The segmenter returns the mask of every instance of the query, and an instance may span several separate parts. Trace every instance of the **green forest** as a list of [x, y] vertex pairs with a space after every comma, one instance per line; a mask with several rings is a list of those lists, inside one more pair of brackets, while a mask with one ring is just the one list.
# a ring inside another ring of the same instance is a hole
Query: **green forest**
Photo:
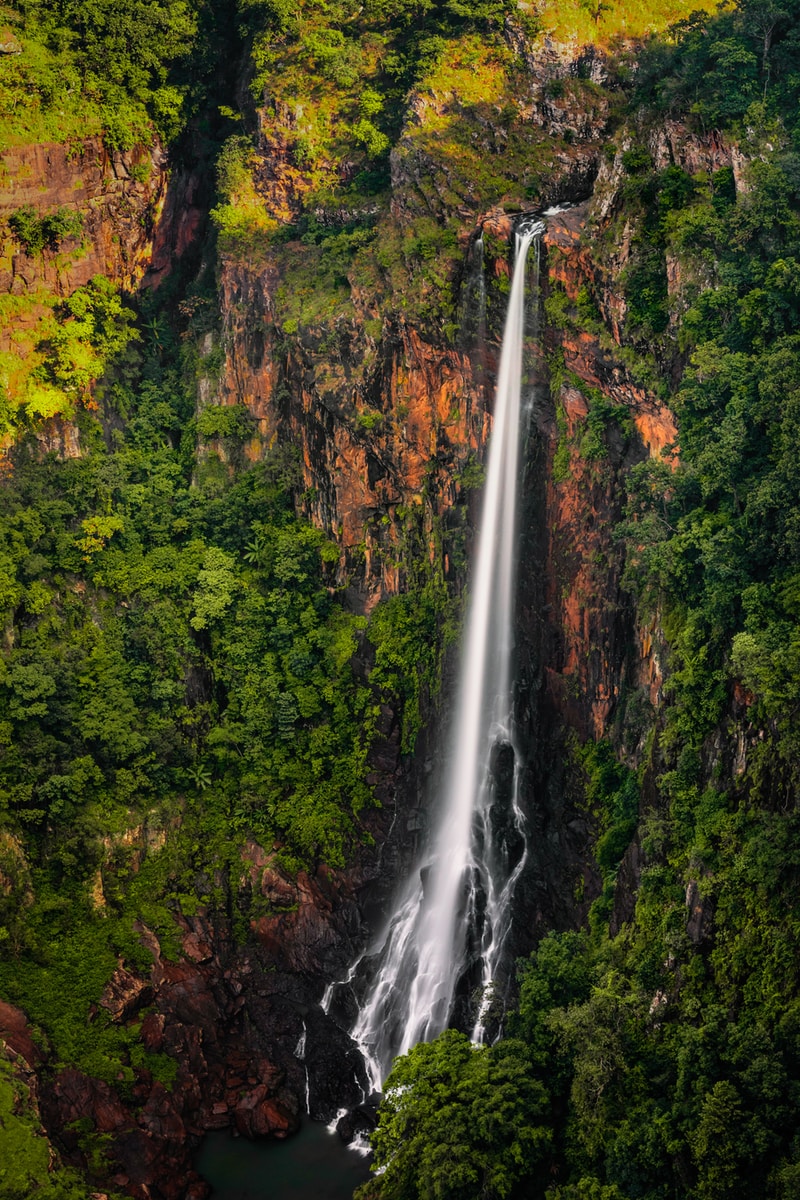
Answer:
[[[518, 967], [516, 1001], [494, 1046], [476, 1046], [454, 1029], [395, 1062], [373, 1136], [375, 1176], [357, 1193], [363, 1200], [794, 1200], [800, 1193], [800, 453], [800, 5], [797, 0], [734, 0], [713, 13], [677, 3], [508, 4], [507, 0], [237, 0], [23, 0], [0, 17], [0, 150], [96, 137], [110, 156], [163, 145], [174, 173], [200, 162], [214, 182], [203, 239], [156, 289], [129, 290], [103, 276], [36, 300], [35, 347], [17, 381], [14, 324], [29, 315], [28, 296], [0, 295], [0, 431], [4, 449], [0, 489], [0, 999], [25, 1011], [53, 1071], [72, 1066], [131, 1099], [141, 1077], [172, 1087], [176, 1060], [144, 1046], [136, 1023], [87, 1016], [120, 961], [145, 974], [153, 963], [133, 924], [144, 920], [172, 962], [182, 955], [176, 917], [204, 912], [226, 919], [241, 946], [268, 901], [242, 894], [241, 848], [248, 840], [270, 848], [285, 875], [348, 867], [373, 844], [368, 817], [377, 810], [372, 761], [393, 712], [407, 765], [428, 722], [433, 724], [463, 618], [468, 521], [482, 477], [471, 457], [459, 475], [450, 526], [434, 510], [433, 493], [447, 464], [431, 461], [418, 505], [396, 510], [398, 588], [365, 613], [351, 604], [338, 529], [315, 522], [299, 446], [276, 436], [249, 455], [260, 431], [245, 403], [197, 405], [199, 383], [215, 387], [226, 365], [219, 310], [221, 261], [262, 266], [278, 276], [271, 311], [280, 361], [343, 360], [335, 339], [357, 308], [363, 377], [388, 331], [415, 329], [423, 342], [452, 352], [459, 344], [463, 213], [531, 206], [575, 139], [571, 128], [547, 138], [520, 123], [524, 70], [508, 29], [530, 46], [571, 35], [600, 43], [610, 65], [603, 85], [579, 77], [547, 83], [549, 99], [607, 106], [604, 161], [622, 163], [621, 207], [598, 234], [598, 262], [627, 238], [620, 362], [672, 412], [678, 430], [675, 460], [648, 458], [630, 467], [614, 542], [623, 558], [626, 601], [664, 633], [665, 704], [642, 717], [630, 703], [601, 740], [570, 738], [568, 774], [591, 820], [599, 888], [583, 926], [548, 934]], [[82, 1168], [48, 1159], [26, 1085], [0, 1055], [0, 1197], [84, 1200], [109, 1178], [106, 1134], [82, 1130]], [[3, 213], [2, 237], [32, 263], [50, 264], [84, 237], [84, 217], [71, 205], [45, 212], [27, 204]], [[656, 161], [654, 133], [670, 122], [739, 147], [744, 168], [692, 172]], [[546, 320], [565, 337], [603, 332], [598, 296], [556, 294], [546, 302]], [[290, 151], [286, 211], [268, 207], [260, 127]], [[392, 200], [402, 146], [419, 154], [424, 213]], [[641, 866], [631, 920], [614, 925], [623, 858], [634, 842]], [[396, 415], [354, 401], [342, 420], [360, 438], [381, 437]], [[590, 411], [583, 456], [602, 459], [616, 413], [599, 402]], [[43, 452], [39, 432], [53, 418], [76, 427], [80, 454]], [[430, 104], [411, 119], [409, 97], [458, 94], [463, 112], [448, 125]], [[499, 330], [508, 282], [498, 270], [488, 292], [489, 333]], [[480, 149], [487, 120], [504, 128], [504, 152], [490, 162]], [[667, 266], [676, 263], [686, 284], [675, 306]], [[752, 742], [740, 771], [735, 748], [740, 732]], [[447, 188], [430, 184], [440, 154]], [[138, 854], [130, 829], [158, 849]], [[634, 724], [644, 752], [629, 752]]]

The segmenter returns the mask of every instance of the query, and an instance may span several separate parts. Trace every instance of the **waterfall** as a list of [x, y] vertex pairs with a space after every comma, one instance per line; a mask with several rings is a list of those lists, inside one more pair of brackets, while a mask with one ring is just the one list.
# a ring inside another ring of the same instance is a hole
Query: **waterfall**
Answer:
[[302, 1021], [302, 1031], [294, 1050], [294, 1056], [303, 1063], [305, 1075], [305, 1101], [306, 1111], [310, 1116], [310, 1084], [308, 1066], [306, 1060], [307, 1032], [305, 1021]]
[[520, 766], [513, 730], [512, 659], [516, 548], [516, 507], [521, 429], [521, 388], [524, 333], [526, 260], [531, 243], [536, 244], [537, 272], [542, 221], [522, 222], [515, 235], [515, 259], [499, 368], [477, 552], [468, 613], [449, 772], [442, 805], [426, 853], [399, 896], [395, 912], [382, 938], [375, 976], [351, 1033], [362, 1049], [372, 1085], [378, 1092], [394, 1056], [442, 1032], [452, 1020], [457, 985], [480, 989], [477, 1017], [472, 1023], [473, 1039], [480, 1041], [510, 924], [512, 896], [526, 857], [524, 821], [518, 797]]
[[460, 335], [459, 341], [462, 348], [468, 350], [483, 346], [486, 329], [486, 285], [484, 269], [484, 232], [480, 230], [468, 247], [466, 258], [464, 278], [462, 284], [458, 315]]

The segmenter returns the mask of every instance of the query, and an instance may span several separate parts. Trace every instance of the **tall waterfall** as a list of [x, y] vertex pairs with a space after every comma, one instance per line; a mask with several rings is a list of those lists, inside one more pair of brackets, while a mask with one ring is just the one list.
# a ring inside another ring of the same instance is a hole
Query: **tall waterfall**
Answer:
[[483, 991], [474, 1018], [473, 1038], [480, 1041], [496, 974], [510, 926], [512, 895], [526, 857], [524, 823], [518, 799], [519, 758], [514, 742], [511, 668], [516, 555], [516, 507], [521, 429], [521, 387], [524, 332], [526, 262], [531, 243], [535, 244], [538, 265], [542, 221], [520, 225], [515, 238], [515, 261], [501, 353], [478, 544], [463, 652], [456, 718], [443, 801], [429, 846], [401, 895], [379, 951], [377, 971], [351, 1034], [362, 1047], [373, 1086], [379, 1091], [393, 1057], [440, 1033], [450, 1023], [458, 983]]

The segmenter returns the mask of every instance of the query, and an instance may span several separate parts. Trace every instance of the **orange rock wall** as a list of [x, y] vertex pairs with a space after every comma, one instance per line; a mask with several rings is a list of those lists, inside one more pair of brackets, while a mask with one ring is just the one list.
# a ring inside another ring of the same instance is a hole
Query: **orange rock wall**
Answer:
[[[675, 462], [677, 433], [674, 416], [666, 404], [634, 382], [614, 350], [597, 333], [547, 329], [545, 339], [550, 356], [561, 357], [568, 377], [552, 400], [554, 408], [539, 425], [547, 447], [545, 584], [546, 644], [550, 647], [545, 673], [547, 691], [568, 725], [584, 736], [601, 737], [608, 734], [624, 684], [645, 688], [651, 703], [660, 704], [662, 677], [658, 641], [651, 628], [639, 629], [632, 599], [622, 588], [623, 553], [612, 534], [624, 511], [627, 472], [649, 456]], [[605, 284], [602, 269], [593, 259], [586, 225], [592, 208], [584, 204], [550, 219], [545, 237], [548, 252], [546, 290], [560, 284], [572, 302], [587, 284], [601, 294]], [[605, 436], [606, 448], [602, 458], [586, 458], [580, 449], [592, 396], [598, 392], [629, 414], [632, 431], [627, 439], [612, 425]], [[567, 446], [568, 464], [554, 479], [553, 460], [561, 439]], [[556, 404], [560, 409], [560, 427], [554, 419]]]
[[349, 348], [337, 356], [309, 341], [280, 339], [272, 323], [272, 297], [280, 279], [271, 264], [254, 270], [223, 260], [221, 280], [225, 366], [213, 401], [247, 406], [259, 434], [247, 452], [259, 456], [278, 438], [299, 448], [308, 516], [338, 541], [342, 550], [340, 579], [353, 579], [353, 602], [368, 610], [382, 595], [394, 593], [403, 587], [403, 566], [399, 546], [408, 510], [422, 508], [424, 525], [432, 537], [432, 521], [461, 496], [458, 473], [472, 455], [481, 452], [488, 429], [483, 387], [466, 352], [432, 346], [413, 328], [400, 322], [376, 345], [363, 329], [364, 313], [356, 311], [341, 336]]
[[[149, 264], [154, 229], [166, 188], [166, 162], [161, 148], [110, 154], [97, 137], [75, 146], [52, 143], [26, 145], [6, 149], [0, 157], [0, 292], [20, 296], [44, 287], [64, 297], [96, 275], [105, 275], [126, 287], [134, 286]], [[15, 239], [6, 221], [12, 212], [31, 205], [41, 217], [63, 207], [75, 210], [83, 216], [84, 236], [70, 240], [56, 251], [45, 249], [41, 255], [30, 256]]]

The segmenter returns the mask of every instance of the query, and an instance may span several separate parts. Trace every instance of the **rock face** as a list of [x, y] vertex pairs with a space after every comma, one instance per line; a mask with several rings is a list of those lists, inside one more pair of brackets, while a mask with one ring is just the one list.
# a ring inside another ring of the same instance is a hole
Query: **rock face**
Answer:
[[[98, 137], [75, 144], [44, 143], [9, 147], [0, 156], [0, 295], [7, 299], [0, 322], [0, 353], [11, 351], [22, 367], [18, 379], [5, 380], [10, 396], [18, 404], [24, 400], [24, 376], [37, 362], [42, 340], [47, 338], [54, 308], [75, 290], [97, 276], [105, 276], [124, 289], [134, 289], [150, 262], [153, 238], [167, 187], [166, 155], [157, 143], [150, 149], [141, 146], [129, 152], [109, 152]], [[82, 453], [76, 423], [57, 416], [38, 421], [34, 432], [43, 452], [74, 459]], [[0, 460], [11, 441], [7, 438], [0, 442]]]
[[[63, 297], [96, 275], [104, 275], [129, 288], [142, 276], [149, 262], [153, 234], [166, 191], [166, 158], [159, 146], [122, 153], [109, 153], [99, 138], [91, 138], [76, 146], [48, 143], [8, 148], [2, 153], [3, 170], [0, 191], [0, 220], [5, 225], [0, 250], [0, 292], [22, 297], [44, 289]], [[55, 245], [48, 245], [39, 253], [30, 253], [6, 224], [10, 215], [28, 207], [40, 218], [64, 209], [81, 217], [82, 230]], [[1, 342], [0, 348], [8, 349], [8, 342]]]
[[[675, 462], [677, 433], [673, 415], [665, 404], [636, 383], [596, 332], [566, 330], [546, 330], [550, 352], [559, 351], [565, 374], [552, 399], [553, 407], [540, 417], [539, 430], [547, 445], [545, 513], [547, 534], [544, 604], [547, 643], [546, 692], [563, 719], [583, 737], [603, 738], [611, 727], [625, 675], [633, 672], [633, 682], [652, 681], [659, 672], [653, 640], [635, 628], [632, 604], [620, 588], [623, 560], [611, 534], [622, 515], [625, 499], [625, 478], [632, 465], [649, 457]], [[587, 285], [599, 292], [603, 273], [580, 242], [592, 209], [584, 204], [550, 220], [545, 238], [549, 253], [549, 287], [560, 286], [572, 304]], [[604, 432], [602, 446], [585, 447], [588, 417], [598, 398], [612, 405], [619, 416]], [[629, 661], [633, 641], [638, 640], [639, 660]]]
[[[206, 230], [212, 184], [197, 171], [178, 169], [170, 172], [166, 153], [157, 141], [151, 147], [139, 146], [124, 152], [110, 152], [98, 136], [75, 144], [43, 143], [9, 147], [0, 156], [0, 295], [7, 298], [0, 322], [0, 353], [10, 351], [23, 368], [8, 381], [10, 397], [18, 402], [26, 370], [40, 362], [41, 342], [47, 339], [55, 308], [77, 289], [99, 275], [125, 290], [133, 291], [142, 284], [155, 288], [187, 253], [196, 250]], [[33, 430], [43, 454], [52, 453], [63, 459], [82, 455], [77, 423], [57, 415], [34, 423]], [[0, 441], [0, 460], [10, 440]], [[25, 238], [32, 228], [34, 241]]]
[[[582, 920], [600, 885], [592, 863], [592, 830], [566, 768], [568, 735], [603, 737], [613, 728], [624, 688], [642, 691], [647, 704], [659, 703], [662, 672], [654, 629], [638, 630], [633, 606], [620, 584], [624, 564], [610, 531], [623, 512], [625, 475], [636, 462], [665, 454], [676, 440], [674, 420], [666, 406], [631, 377], [616, 349], [625, 314], [612, 259], [592, 251], [615, 219], [619, 179], [600, 153], [609, 104], [607, 66], [600, 56], [575, 57], [548, 45], [527, 60], [512, 130], [544, 164], [523, 205], [485, 204], [460, 163], [444, 158], [435, 131], [440, 121], [464, 122], [483, 156], [504, 164], [513, 183], [518, 168], [497, 112], [475, 103], [468, 110], [449, 94], [419, 93], [410, 103], [405, 129], [392, 153], [389, 215], [378, 216], [380, 238], [413, 231], [421, 218], [458, 223], [455, 286], [461, 316], [489, 296], [469, 335], [448, 344], [441, 329], [388, 303], [385, 276], [352, 267], [348, 273], [349, 302], [334, 319], [287, 317], [286, 291], [315, 282], [291, 273], [309, 252], [299, 239], [247, 259], [223, 249], [220, 266], [222, 372], [215, 383], [201, 380], [198, 404], [240, 405], [251, 415], [253, 434], [243, 452], [253, 460], [278, 440], [300, 449], [306, 515], [338, 541], [341, 551], [338, 579], [354, 608], [367, 613], [380, 598], [405, 590], [409, 523], [451, 580], [463, 577], [464, 549], [458, 564], [450, 532], [466, 512], [468, 468], [483, 459], [491, 424], [492, 393], [515, 213], [564, 202], [573, 206], [549, 219], [541, 260], [543, 300], [559, 291], [572, 307], [587, 288], [598, 298], [600, 327], [592, 333], [573, 324], [543, 326], [540, 348], [529, 347], [536, 380], [527, 450], [526, 495], [520, 578], [519, 720], [529, 750], [523, 789], [533, 837], [512, 948], [525, 953], [547, 929], [569, 927]], [[250, 868], [253, 887], [278, 909], [254, 923], [261, 949], [287, 972], [332, 978], [341, 949], [341, 895], [328, 877], [297, 879], [294, 908], [261, 849], [254, 848]], [[272, 219], [288, 227], [299, 218], [310, 186], [292, 156], [291, 119], [276, 107], [259, 115], [259, 162], [254, 181]], [[406, 817], [398, 822], [375, 818], [381, 858], [362, 862], [354, 898], [365, 913], [384, 900], [414, 851], [420, 794], [405, 783], [388, 786], [384, 812]], [[617, 414], [590, 455], [582, 447], [599, 398]], [[355, 948], [364, 937], [354, 905], [346, 934]], [[590, 80], [592, 104], [572, 84]], [[405, 286], [425, 288], [425, 282], [406, 277]]]
[[[153, 932], [139, 925], [139, 938], [155, 957], [149, 978], [121, 966], [110, 981], [99, 1004], [118, 1022], [140, 1021], [140, 1038], [148, 1052], [165, 1055], [177, 1064], [177, 1074], [167, 1087], [145, 1070], [137, 1071], [131, 1097], [124, 1098], [110, 1085], [69, 1069], [42, 1076], [41, 1109], [46, 1126], [55, 1133], [64, 1157], [87, 1170], [79, 1129], [105, 1135], [110, 1183], [139, 1200], [201, 1200], [210, 1190], [192, 1169], [192, 1158], [203, 1133], [229, 1128], [246, 1137], [285, 1137], [296, 1131], [306, 1095], [314, 1116], [329, 1121], [341, 1103], [356, 1107], [363, 1097], [363, 1066], [349, 1038], [318, 1008], [323, 986], [322, 951], [314, 955], [314, 946], [333, 942], [328, 920], [337, 925], [339, 959], [350, 942], [341, 930], [347, 905], [340, 893], [335, 919], [315, 902], [299, 900], [306, 940], [301, 963], [290, 939], [281, 955], [266, 917], [254, 923], [255, 940], [247, 948], [235, 947], [228, 929], [201, 916], [183, 920], [182, 960], [166, 962]], [[27, 1049], [34, 1064], [40, 1064], [20, 1013], [5, 1014], [5, 1006], [0, 1008], [3, 1035], [9, 1044]], [[298, 1048], [305, 1033], [309, 1053], [298, 1058]], [[313, 889], [315, 884], [307, 880], [297, 890]], [[284, 878], [281, 885], [291, 891], [294, 885]]]
[[337, 330], [338, 346], [324, 348], [310, 331], [288, 349], [278, 344], [284, 340], [272, 324], [272, 293], [280, 284], [275, 268], [265, 267], [257, 276], [239, 264], [224, 261], [221, 278], [226, 362], [216, 402], [244, 404], [254, 419], [259, 436], [249, 452], [256, 455], [277, 437], [300, 448], [308, 516], [337, 539], [342, 549], [341, 578], [348, 577], [367, 611], [382, 594], [393, 594], [404, 586], [399, 546], [403, 520], [397, 513], [424, 507], [427, 526], [460, 498], [459, 472], [484, 443], [486, 428], [482, 385], [475, 380], [469, 356], [459, 351], [435, 348], [402, 322], [387, 330], [377, 345], [364, 328], [364, 309]]
[[[579, 91], [578, 79], [591, 80], [600, 69], [547, 47], [531, 57], [511, 106], [515, 122], [497, 120], [501, 102], [464, 104], [457, 91], [421, 90], [409, 100], [404, 129], [391, 154], [391, 197], [386, 211], [335, 214], [338, 221], [374, 219], [379, 249], [347, 272], [349, 299], [334, 320], [288, 317], [287, 294], [330, 286], [312, 266], [298, 276], [298, 264], [317, 262], [300, 241], [290, 241], [277, 252], [243, 255], [223, 248], [220, 266], [224, 367], [215, 388], [201, 387], [199, 404], [244, 405], [253, 420], [255, 435], [245, 448], [247, 457], [258, 457], [278, 439], [301, 449], [306, 515], [335, 537], [342, 549], [339, 582], [349, 581], [352, 603], [368, 612], [378, 599], [405, 589], [404, 542], [413, 523], [430, 546], [453, 512], [468, 499], [463, 479], [469, 464], [482, 458], [490, 426], [493, 366], [503, 315], [491, 317], [492, 337], [489, 348], [451, 333], [449, 346], [438, 321], [422, 314], [435, 309], [444, 280], [434, 285], [404, 260], [397, 238], [411, 239], [421, 221], [458, 227], [454, 285], [465, 328], [477, 303], [470, 291], [470, 252], [480, 231], [506, 243], [512, 223], [501, 207], [487, 212], [481, 198], [491, 187], [492, 173], [478, 185], [471, 171], [480, 159], [517, 196], [527, 192], [529, 209], [587, 196], [599, 167], [602, 135], [608, 117], [609, 95], [597, 86]], [[258, 153], [252, 181], [272, 221], [291, 229], [312, 191], [313, 179], [298, 166], [292, 139], [294, 116], [284, 105], [272, 99], [258, 114]], [[439, 131], [443, 124], [455, 126], [470, 152], [447, 157]], [[420, 300], [420, 314], [404, 313], [391, 293], [398, 285]], [[508, 273], [505, 260], [495, 261], [495, 278]], [[452, 574], [452, 548], [445, 544], [446, 570]], [[541, 165], [533, 183], [528, 183], [531, 161]], [[504, 302], [501, 291], [492, 310], [502, 314]], [[224, 446], [212, 447], [224, 458]]]
[[27, 1019], [22, 1011], [0, 1000], [0, 1038], [10, 1050], [31, 1068], [38, 1066], [43, 1060], [42, 1052], [33, 1040]]

